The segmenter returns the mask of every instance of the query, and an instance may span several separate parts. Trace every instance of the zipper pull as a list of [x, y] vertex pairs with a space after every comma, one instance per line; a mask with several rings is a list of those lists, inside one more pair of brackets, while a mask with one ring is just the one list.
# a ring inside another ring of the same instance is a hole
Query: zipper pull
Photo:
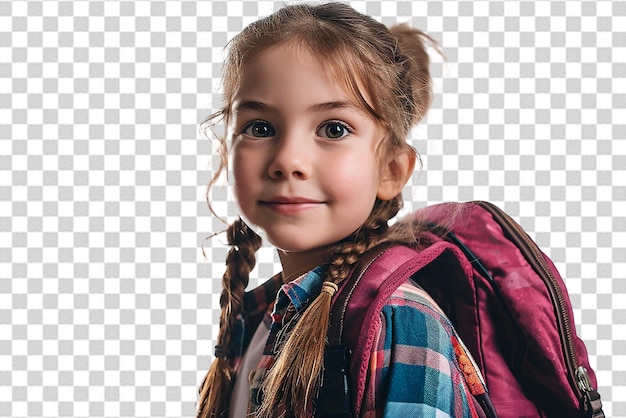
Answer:
[[580, 402], [581, 413], [584, 418], [605, 418], [599, 393], [591, 386], [587, 369], [580, 365], [576, 370], [577, 385], [581, 391], [582, 395]]
[[588, 393], [593, 390], [589, 378], [587, 369], [582, 366], [579, 366], [576, 371], [576, 375], [577, 381], [578, 386], [583, 393]]

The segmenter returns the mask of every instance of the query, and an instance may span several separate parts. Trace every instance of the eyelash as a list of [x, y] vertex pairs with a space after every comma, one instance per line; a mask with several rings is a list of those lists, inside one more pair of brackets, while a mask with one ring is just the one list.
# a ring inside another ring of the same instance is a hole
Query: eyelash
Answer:
[[[240, 129], [239, 134], [240, 135], [246, 134], [246, 131], [250, 128], [256, 124], [264, 124], [267, 126], [275, 133], [275, 130], [273, 126], [268, 122], [264, 120], [256, 119], [258, 120], [253, 120], [244, 124], [242, 128]], [[253, 137], [255, 136], [251, 135], [249, 135]], [[274, 136], [272, 135], [267, 135], [270, 136]]]
[[[338, 120], [328, 120], [319, 125], [315, 132], [318, 136], [325, 138], [332, 139], [340, 139], [352, 133], [353, 131], [351, 127], [346, 123], [342, 121]], [[342, 127], [346, 132], [346, 134], [336, 138], [320, 135], [318, 133], [322, 128], [330, 126], [328, 125], [337, 125]], [[259, 120], [253, 120], [244, 124], [242, 128], [239, 131], [238, 135], [246, 134], [246, 131], [252, 127], [256, 124], [264, 124], [271, 129], [273, 133], [266, 136], [269, 137], [275, 135], [275, 129], [268, 121], [257, 119]], [[262, 138], [265, 136], [259, 136], [256, 138]], [[257, 136], [247, 134], [254, 137]]]
[[347, 133], [347, 134], [337, 138], [333, 138], [327, 137], [330, 139], [340, 139], [346, 136], [347, 135], [352, 134], [352, 128], [346, 123], [342, 121], [338, 120], [330, 120], [323, 123], [317, 128], [316, 133], [317, 134], [321, 129], [330, 125], [338, 125], [345, 129]]

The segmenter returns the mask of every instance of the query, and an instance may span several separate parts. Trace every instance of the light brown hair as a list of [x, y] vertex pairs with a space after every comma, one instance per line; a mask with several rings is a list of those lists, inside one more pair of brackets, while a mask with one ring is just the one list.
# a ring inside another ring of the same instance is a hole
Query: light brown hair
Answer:
[[[329, 70], [332, 77], [340, 82], [355, 104], [385, 129], [386, 134], [378, 146], [378, 156], [383, 160], [401, 152], [416, 153], [406, 140], [411, 128], [425, 116], [432, 99], [427, 43], [436, 44], [426, 34], [407, 25], [386, 26], [344, 4], [328, 3], [313, 6], [305, 4], [286, 6], [268, 17], [252, 23], [231, 40], [223, 74], [224, 102], [223, 108], [204, 121], [209, 126], [222, 120], [227, 128], [231, 120], [232, 103], [241, 83], [242, 69], [251, 57], [268, 48], [291, 43], [319, 58]], [[264, 400], [257, 416], [272, 417], [285, 413], [298, 417], [310, 415], [312, 404], [321, 383], [322, 367], [331, 297], [330, 293], [322, 292], [303, 313], [269, 372], [263, 386]], [[228, 227], [229, 243], [232, 247], [228, 257], [220, 303], [222, 311], [216, 350], [216, 357], [201, 387], [197, 417], [220, 417], [227, 412], [233, 384], [232, 362], [228, 351], [234, 322], [242, 313], [242, 299], [249, 273], [254, 266], [254, 254], [260, 245], [260, 238], [240, 220]], [[359, 230], [335, 245], [330, 255], [327, 281], [338, 284], [348, 276], [350, 270], [362, 254], [383, 241], [415, 242], [415, 236], [388, 228], [388, 221], [396, 215], [402, 206], [402, 195], [386, 201], [377, 199], [371, 214]], [[227, 137], [220, 137], [221, 164], [208, 187], [214, 183], [228, 163]]]

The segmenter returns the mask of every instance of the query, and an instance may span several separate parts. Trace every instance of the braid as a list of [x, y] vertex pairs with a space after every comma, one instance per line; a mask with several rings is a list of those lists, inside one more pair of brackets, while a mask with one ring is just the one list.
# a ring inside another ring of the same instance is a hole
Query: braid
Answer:
[[232, 368], [229, 356], [232, 330], [236, 321], [243, 309], [243, 296], [249, 280], [249, 274], [256, 264], [255, 254], [261, 245], [261, 238], [240, 219], [228, 226], [227, 233], [228, 243], [231, 247], [226, 259], [226, 270], [223, 276], [222, 283], [223, 288], [220, 298], [221, 315], [220, 320], [220, 325], [215, 352], [216, 358], [212, 364], [201, 386], [197, 414], [197, 418], [220, 417], [227, 409], [232, 390]]
[[363, 225], [351, 236], [338, 245], [338, 247], [330, 257], [331, 261], [329, 269], [329, 274], [333, 282], [339, 284], [348, 276], [350, 271], [363, 254], [372, 248], [383, 242], [388, 240], [388, 226], [387, 222], [396, 215], [402, 206], [402, 200], [400, 194], [393, 199], [386, 201], [376, 200], [373, 211]]
[[278, 416], [276, 411], [290, 411], [296, 416], [310, 416], [313, 399], [317, 396], [322, 379], [323, 363], [332, 297], [337, 290], [339, 284], [348, 277], [350, 271], [364, 252], [387, 240], [388, 220], [397, 214], [402, 205], [402, 199], [399, 195], [388, 201], [376, 200], [373, 211], [359, 230], [338, 244], [331, 254], [328, 275], [319, 295], [302, 314], [269, 372], [263, 385], [263, 403], [257, 416], [267, 418]]

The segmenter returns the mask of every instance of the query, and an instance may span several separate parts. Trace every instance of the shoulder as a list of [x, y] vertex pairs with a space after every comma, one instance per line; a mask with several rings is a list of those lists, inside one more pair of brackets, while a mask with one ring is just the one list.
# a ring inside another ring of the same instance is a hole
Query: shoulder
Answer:
[[452, 324], [429, 294], [410, 278], [392, 293], [381, 310], [381, 319], [383, 327], [388, 331], [385, 339], [389, 343], [427, 346], [433, 349], [451, 347], [451, 339], [455, 334]]
[[410, 277], [405, 281], [390, 295], [386, 305], [389, 306], [405, 306], [403, 305], [418, 307], [429, 311], [433, 311], [440, 315], [443, 315], [443, 311], [426, 291]]
[[380, 326], [371, 355], [373, 360], [369, 367], [373, 385], [369, 387], [370, 399], [377, 399], [373, 404], [384, 405], [385, 416], [395, 416], [402, 414], [413, 416], [428, 416], [438, 414], [444, 416], [471, 417], [470, 396], [465, 385], [463, 376], [458, 366], [455, 351], [455, 332], [450, 322], [437, 305], [421, 287], [411, 280], [407, 280], [389, 298], [380, 313]]

